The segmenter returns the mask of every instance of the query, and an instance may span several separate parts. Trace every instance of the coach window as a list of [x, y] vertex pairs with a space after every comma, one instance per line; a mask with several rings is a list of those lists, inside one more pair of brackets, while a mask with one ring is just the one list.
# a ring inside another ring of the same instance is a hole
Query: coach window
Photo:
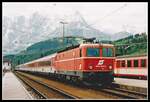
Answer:
[[131, 60], [127, 60], [127, 67], [131, 67]]
[[51, 66], [51, 61], [48, 61], [47, 64], [47, 66]]
[[138, 67], [138, 60], [134, 60], [134, 67]]
[[118, 59], [117, 64], [117, 68], [120, 68], [120, 61]]
[[125, 67], [125, 60], [122, 60], [121, 63], [121, 67]]
[[143, 59], [141, 61], [141, 67], [146, 67], [146, 61], [147, 60]]

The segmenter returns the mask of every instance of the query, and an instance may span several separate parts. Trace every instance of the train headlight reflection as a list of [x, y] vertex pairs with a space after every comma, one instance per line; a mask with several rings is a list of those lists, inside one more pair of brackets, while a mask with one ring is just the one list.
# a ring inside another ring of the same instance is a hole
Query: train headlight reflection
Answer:
[[93, 66], [91, 65], [89, 65], [89, 69], [93, 69]]
[[112, 68], [111, 64], [109, 67], [110, 71]]

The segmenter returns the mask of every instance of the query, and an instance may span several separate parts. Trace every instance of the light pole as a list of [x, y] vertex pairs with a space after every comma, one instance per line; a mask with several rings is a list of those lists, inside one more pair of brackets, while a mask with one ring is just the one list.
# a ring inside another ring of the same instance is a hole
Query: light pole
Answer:
[[65, 34], [64, 28], [65, 26], [64, 25], [68, 23], [66, 22], [61, 21], [60, 23], [63, 25], [63, 46], [64, 44], [64, 32]]

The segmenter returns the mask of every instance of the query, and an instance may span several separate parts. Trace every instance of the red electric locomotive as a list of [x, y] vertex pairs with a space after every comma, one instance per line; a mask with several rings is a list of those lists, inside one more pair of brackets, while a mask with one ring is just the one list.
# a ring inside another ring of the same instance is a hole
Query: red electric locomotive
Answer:
[[57, 53], [56, 57], [55, 55], [54, 67], [56, 70], [55, 74], [56, 73], [67, 76], [66, 77], [66, 78], [76, 80], [83, 80], [88, 82], [97, 83], [110, 83], [113, 81], [113, 77], [114, 61], [115, 60], [114, 57], [114, 46], [110, 44], [82, 44], [76, 48], [66, 51]]

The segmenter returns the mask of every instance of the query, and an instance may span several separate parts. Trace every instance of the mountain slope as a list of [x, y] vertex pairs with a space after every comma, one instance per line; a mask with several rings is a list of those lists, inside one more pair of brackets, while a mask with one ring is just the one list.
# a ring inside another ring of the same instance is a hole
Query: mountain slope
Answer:
[[[8, 17], [3, 17], [3, 54], [13, 53], [17, 53], [21, 51], [21, 49], [25, 49], [32, 44], [41, 41], [51, 38], [58, 37], [62, 37], [62, 26], [59, 22], [62, 20], [58, 19], [53, 19], [55, 20], [46, 17], [42, 15], [37, 12], [34, 13], [30, 16], [32, 17], [27, 18], [24, 16], [19, 16], [14, 19], [12, 19]], [[79, 36], [91, 38], [89, 37], [95, 37], [103, 40], [104, 39], [109, 39], [108, 35], [88, 25], [86, 21], [83, 17], [79, 12], [75, 12], [74, 14], [67, 17], [68, 24], [66, 25], [65, 26], [65, 36]], [[59, 18], [61, 18], [60, 16]]]
[[115, 34], [111, 35], [111, 40], [113, 41], [118, 40], [122, 38], [128, 37], [129, 36], [134, 34], [124, 31], [120, 31], [122, 32], [113, 33]]
[[19, 64], [25, 63], [39, 58], [52, 54], [59, 51], [63, 50], [67, 47], [69, 47], [73, 45], [74, 46], [79, 44], [83, 42], [84, 41], [82, 37], [70, 37], [68, 38], [64, 38], [64, 45], [63, 42], [62, 38], [55, 38], [39, 42], [34, 44], [30, 46], [25, 50], [24, 50], [19, 53], [15, 55], [7, 55], [3, 57], [10, 59], [11, 59], [12, 63], [13, 63], [12, 66], [14, 67]]
[[147, 54], [147, 37], [146, 33], [142, 33], [140, 34], [132, 35], [125, 38], [120, 39], [113, 42], [113, 43], [116, 47], [116, 54], [117, 56], [124, 55], [134, 55]]

